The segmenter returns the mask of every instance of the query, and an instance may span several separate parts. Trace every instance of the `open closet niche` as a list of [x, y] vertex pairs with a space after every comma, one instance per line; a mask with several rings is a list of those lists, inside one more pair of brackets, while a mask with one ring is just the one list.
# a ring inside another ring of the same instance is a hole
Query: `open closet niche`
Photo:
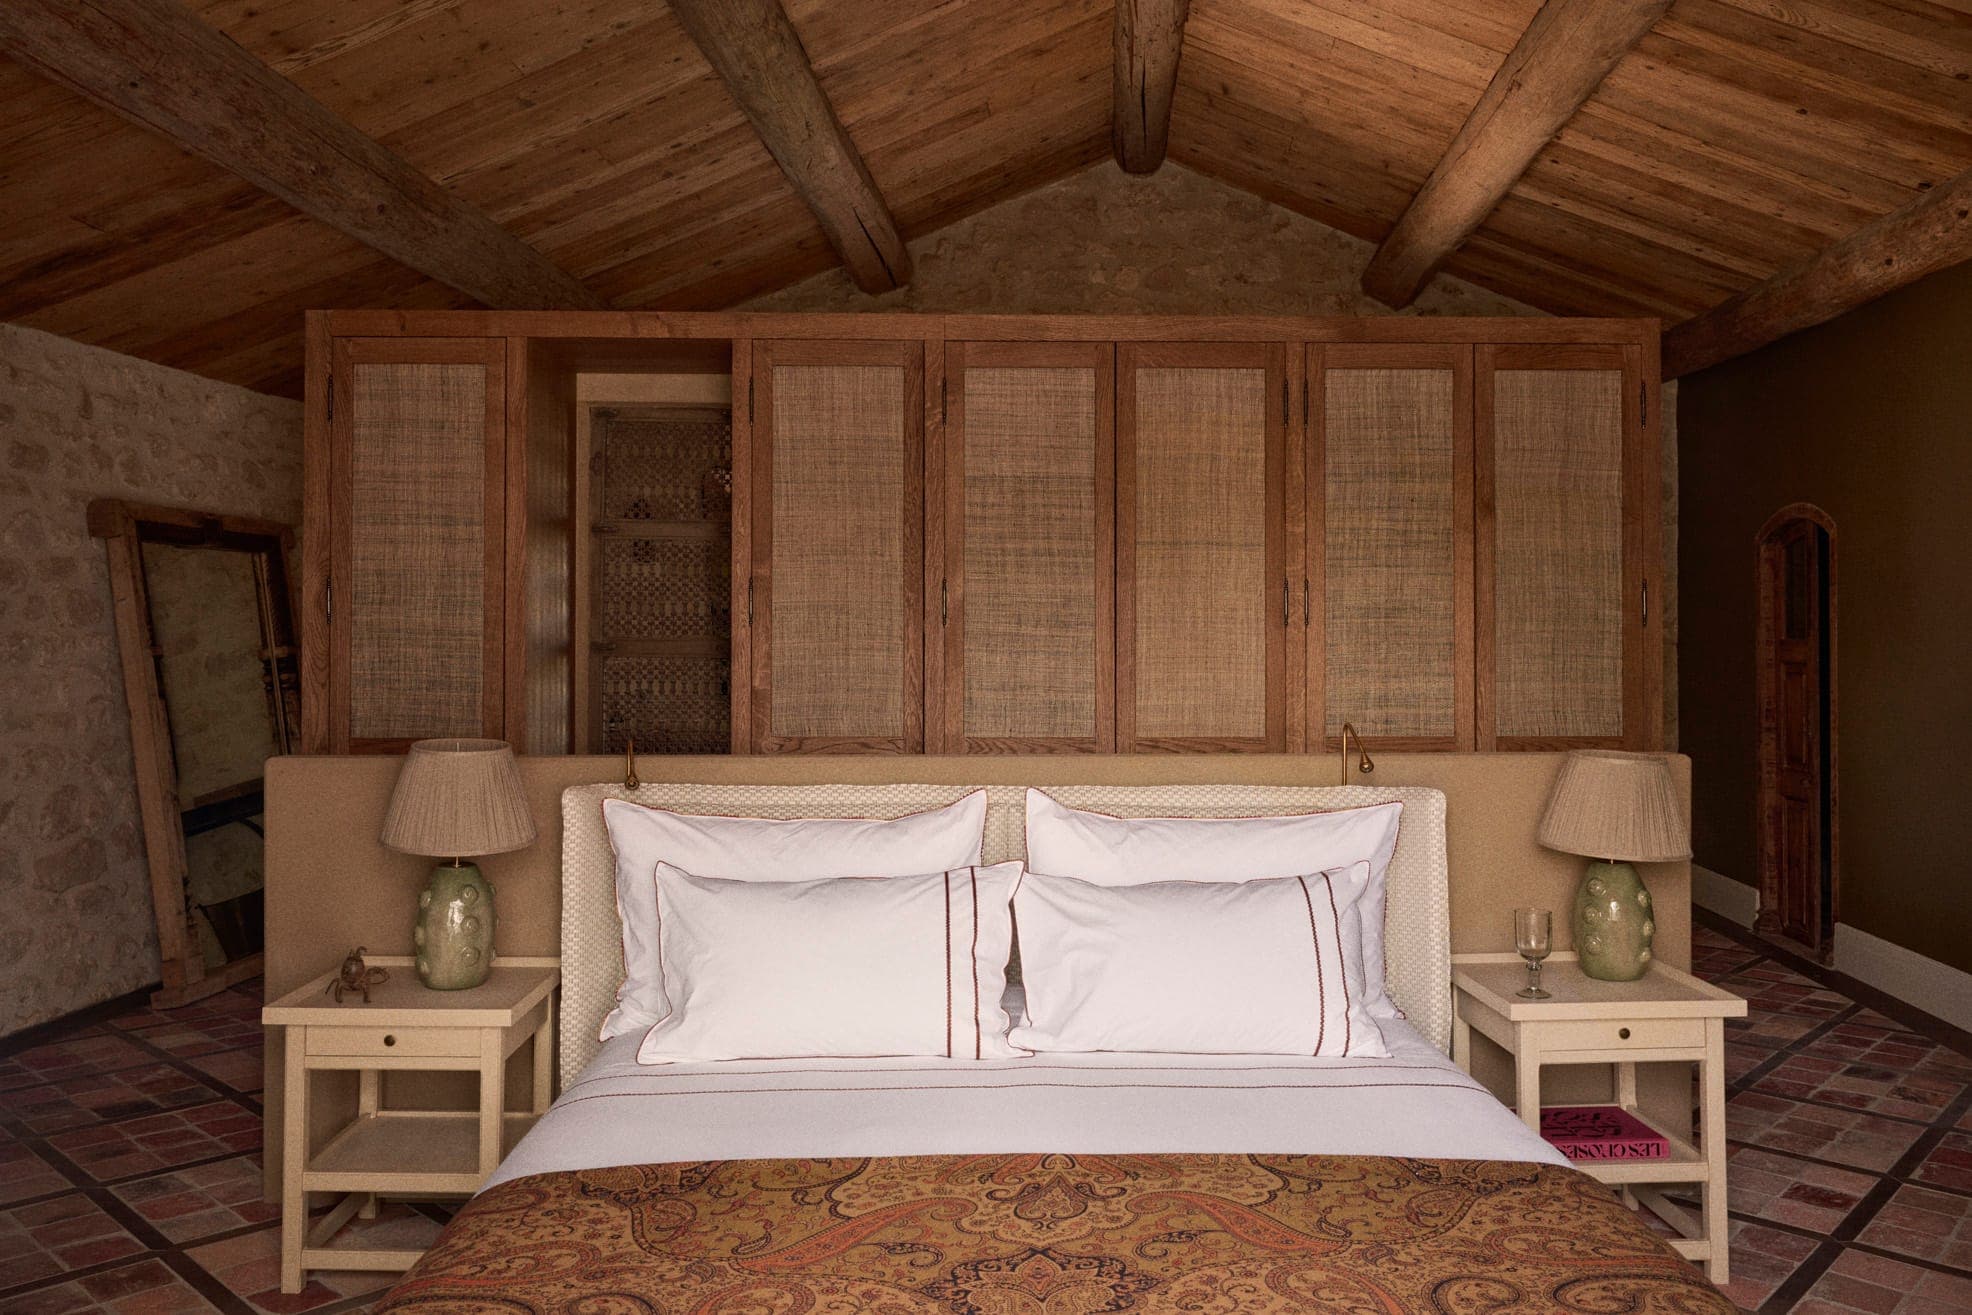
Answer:
[[723, 374], [670, 374], [584, 374], [577, 379], [574, 453], [574, 636], [572, 680], [573, 744], [577, 752], [620, 753], [633, 741], [639, 753], [727, 753], [731, 743], [732, 416], [730, 376]]

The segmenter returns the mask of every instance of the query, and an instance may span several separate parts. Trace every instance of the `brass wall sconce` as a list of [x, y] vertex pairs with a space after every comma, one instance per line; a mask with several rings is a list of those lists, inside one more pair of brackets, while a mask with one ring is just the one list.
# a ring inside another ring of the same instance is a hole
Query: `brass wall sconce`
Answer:
[[1374, 771], [1374, 764], [1361, 735], [1351, 723], [1345, 721], [1341, 731], [1340, 785], [1348, 786], [1350, 775], [1349, 748], [1351, 737], [1355, 739], [1358, 754], [1357, 771], [1366, 776]]

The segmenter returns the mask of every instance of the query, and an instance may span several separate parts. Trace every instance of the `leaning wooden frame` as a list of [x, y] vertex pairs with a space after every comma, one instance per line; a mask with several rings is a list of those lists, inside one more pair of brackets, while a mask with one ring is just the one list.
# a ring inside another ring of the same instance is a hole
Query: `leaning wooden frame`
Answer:
[[292, 527], [270, 520], [100, 499], [88, 506], [87, 527], [107, 548], [120, 665], [129, 715], [137, 790], [160, 950], [161, 984], [152, 997], [152, 1006], [172, 1009], [261, 974], [263, 954], [257, 950], [231, 958], [216, 969], [208, 967], [189, 893], [190, 873], [178, 767], [160, 669], [161, 660], [145, 576], [143, 545], [150, 543], [251, 554], [258, 607], [261, 658], [273, 680], [270, 712], [279, 751], [292, 751], [299, 732], [290, 698], [298, 689]]

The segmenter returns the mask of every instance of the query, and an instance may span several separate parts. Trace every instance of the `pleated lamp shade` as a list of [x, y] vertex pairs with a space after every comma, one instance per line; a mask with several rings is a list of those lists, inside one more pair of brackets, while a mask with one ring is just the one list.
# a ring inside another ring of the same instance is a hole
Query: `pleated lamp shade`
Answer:
[[1656, 754], [1583, 749], [1567, 754], [1552, 788], [1538, 832], [1539, 843], [1551, 849], [1616, 862], [1662, 862], [1690, 858], [1689, 832], [1667, 758]]
[[503, 741], [480, 739], [433, 739], [412, 743], [401, 770], [379, 840], [393, 850], [428, 857], [466, 858], [517, 850], [533, 842], [537, 834], [510, 746]]

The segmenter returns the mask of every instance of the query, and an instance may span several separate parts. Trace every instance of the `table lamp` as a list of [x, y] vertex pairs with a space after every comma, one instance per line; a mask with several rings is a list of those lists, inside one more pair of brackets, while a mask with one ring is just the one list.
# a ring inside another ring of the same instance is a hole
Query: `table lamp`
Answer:
[[1580, 968], [1590, 977], [1616, 982], [1640, 979], [1648, 969], [1655, 921], [1649, 894], [1631, 863], [1675, 861], [1690, 858], [1689, 834], [1667, 758], [1661, 755], [1600, 750], [1579, 750], [1567, 754], [1554, 783], [1538, 831], [1538, 841], [1547, 848], [1591, 858], [1576, 894], [1571, 922]]
[[435, 867], [419, 899], [413, 935], [418, 976], [425, 987], [441, 990], [466, 989], [483, 983], [491, 968], [495, 922], [493, 890], [477, 867], [463, 859], [521, 849], [538, 835], [527, 805], [512, 749], [503, 741], [478, 739], [434, 739], [412, 743], [401, 770], [379, 840], [398, 852], [451, 859]]

